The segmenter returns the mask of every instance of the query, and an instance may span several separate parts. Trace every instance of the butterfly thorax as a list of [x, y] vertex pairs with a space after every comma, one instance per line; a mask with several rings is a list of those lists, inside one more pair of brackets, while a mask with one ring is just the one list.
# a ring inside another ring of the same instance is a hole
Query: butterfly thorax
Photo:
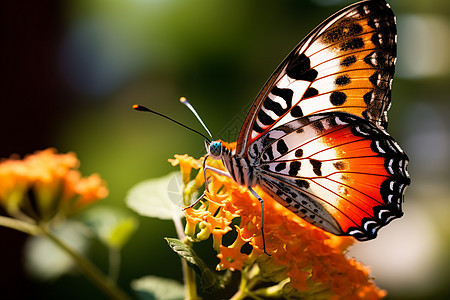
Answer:
[[240, 185], [248, 187], [253, 187], [258, 183], [258, 179], [256, 175], [254, 167], [250, 163], [249, 159], [246, 157], [241, 157], [237, 155], [235, 149], [229, 149], [219, 141], [214, 141], [210, 143], [206, 143], [207, 150], [210, 157], [216, 160], [222, 160], [223, 163], [232, 179]]

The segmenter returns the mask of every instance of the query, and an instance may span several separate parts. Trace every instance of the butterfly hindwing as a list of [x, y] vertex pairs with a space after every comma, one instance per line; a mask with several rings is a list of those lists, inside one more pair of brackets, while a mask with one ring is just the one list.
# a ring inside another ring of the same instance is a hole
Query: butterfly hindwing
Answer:
[[387, 224], [392, 220], [402, 216], [403, 193], [409, 182], [406, 167], [408, 160], [406, 155], [389, 135], [370, 122], [354, 115], [338, 112], [328, 112], [296, 119], [267, 132], [254, 142], [248, 152], [250, 163], [256, 166], [259, 174], [259, 185], [270, 195], [289, 209], [309, 222], [321, 228], [338, 235], [352, 235], [361, 241], [374, 238], [379, 228]]
[[366, 0], [354, 4], [336, 13], [322, 23], [295, 47], [265, 84], [249, 112], [239, 135], [236, 152], [243, 157], [252, 142], [271, 129], [297, 118], [322, 112], [339, 111], [354, 114], [372, 122], [381, 128], [385, 128], [387, 124], [386, 114], [390, 104], [390, 89], [395, 67], [396, 53], [396, 31], [395, 16], [386, 2], [382, 0]]

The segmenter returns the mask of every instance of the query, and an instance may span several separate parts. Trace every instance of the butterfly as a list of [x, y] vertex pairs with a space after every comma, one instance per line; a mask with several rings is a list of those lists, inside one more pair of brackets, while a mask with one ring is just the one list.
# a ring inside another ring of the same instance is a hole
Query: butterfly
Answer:
[[206, 142], [208, 156], [224, 163], [230, 177], [240, 185], [247, 187], [258, 200], [263, 201], [252, 187], [258, 186], [275, 200], [300, 217], [314, 225], [336, 235], [348, 235], [362, 241], [376, 238], [378, 230], [394, 219], [403, 216], [402, 207], [405, 189], [411, 183], [407, 171], [408, 157], [396, 142], [387, 132], [387, 114], [391, 100], [391, 86], [395, 69], [397, 40], [395, 15], [385, 0], [365, 0], [346, 7], [331, 16], [319, 25], [298, 44], [275, 71], [264, 85], [247, 115], [238, 137], [236, 149], [228, 149], [221, 141]]
[[[207, 183], [206, 169], [233, 178], [237, 184], [244, 186], [261, 202], [262, 212], [261, 228], [264, 250], [264, 209], [263, 200], [253, 188], [257, 186], [286, 208], [310, 223], [332, 234], [352, 236], [361, 241], [374, 239], [379, 229], [403, 215], [402, 206], [406, 187], [410, 185], [410, 179], [407, 171], [408, 157], [393, 138], [387, 132], [387, 112], [391, 103], [391, 88], [395, 67], [397, 42], [396, 21], [394, 13], [384, 0], [363, 0], [340, 10], [321, 23], [294, 48], [270, 77], [263, 87], [246, 116], [237, 141], [236, 149], [230, 149], [220, 141], [212, 141], [201, 133], [171, 118], [140, 105], [132, 106], [137, 110], [150, 112], [170, 120], [204, 137], [207, 153], [204, 162], [204, 176]], [[221, 171], [205, 164], [208, 157], [222, 161], [228, 172]], [[211, 137], [211, 134], [192, 106], [182, 97], [181, 101], [192, 111]], [[205, 196], [204, 192], [200, 198], [190, 208]]]

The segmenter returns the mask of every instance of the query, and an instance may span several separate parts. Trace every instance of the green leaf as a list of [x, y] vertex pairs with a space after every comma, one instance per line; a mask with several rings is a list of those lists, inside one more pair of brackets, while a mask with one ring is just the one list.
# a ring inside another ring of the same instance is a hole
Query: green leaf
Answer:
[[173, 172], [163, 177], [144, 181], [131, 188], [127, 195], [126, 200], [128, 207], [141, 215], [156, 218], [167, 220], [171, 219], [174, 217], [181, 218], [184, 214], [180, 204], [182, 203], [182, 197], [183, 185], [180, 172]]
[[136, 230], [138, 226], [138, 220], [129, 212], [115, 207], [105, 206], [95, 206], [85, 212], [82, 217], [82, 221], [89, 226], [100, 239], [105, 244], [109, 247], [116, 249], [120, 249], [125, 245]]
[[139, 299], [144, 300], [181, 300], [185, 299], [185, 293], [183, 285], [177, 281], [171, 279], [167, 279], [153, 276], [147, 276], [142, 278], [131, 281], [131, 286], [133, 290], [137, 293]]
[[231, 272], [226, 272], [222, 275], [213, 271], [209, 268], [207, 266], [200, 257], [198, 257], [194, 250], [190, 247], [181, 241], [177, 239], [173, 238], [165, 238], [171, 248], [182, 258], [186, 260], [189, 265], [197, 274], [200, 278], [202, 282], [202, 286], [205, 290], [212, 291], [218, 289], [223, 289], [228, 283], [231, 278]]

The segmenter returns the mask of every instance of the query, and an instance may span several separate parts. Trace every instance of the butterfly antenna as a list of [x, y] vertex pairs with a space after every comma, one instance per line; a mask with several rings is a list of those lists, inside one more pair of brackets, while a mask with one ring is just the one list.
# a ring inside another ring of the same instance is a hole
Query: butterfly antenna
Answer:
[[211, 136], [211, 139], [206, 136], [200, 132], [181, 123], [165, 115], [158, 112], [152, 110], [144, 106], [136, 104], [135, 103], [132, 107], [136, 110], [138, 111], [149, 112], [157, 115], [167, 119], [189, 130], [198, 134], [204, 138], [208, 141], [211, 142], [212, 138]]
[[213, 139], [212, 135], [211, 133], [198, 114], [191, 104], [189, 103], [185, 97], [181, 97], [180, 100], [181, 103], [188, 107], [188, 108], [195, 116], [204, 128], [208, 133], [211, 138], [212, 141]]

